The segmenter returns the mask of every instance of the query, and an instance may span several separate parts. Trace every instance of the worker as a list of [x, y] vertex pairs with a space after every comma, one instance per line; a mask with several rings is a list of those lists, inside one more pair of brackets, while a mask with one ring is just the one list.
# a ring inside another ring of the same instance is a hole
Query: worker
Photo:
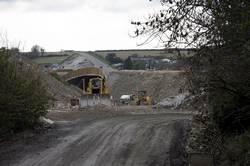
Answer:
[[113, 100], [113, 96], [112, 95], [110, 96], [111, 106], [114, 106]]

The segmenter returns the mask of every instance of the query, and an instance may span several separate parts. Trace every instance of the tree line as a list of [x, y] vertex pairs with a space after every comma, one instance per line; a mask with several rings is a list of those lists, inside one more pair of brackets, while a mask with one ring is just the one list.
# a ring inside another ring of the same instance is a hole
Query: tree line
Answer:
[[148, 36], [142, 44], [148, 43], [153, 40], [158, 40], [164, 44], [167, 48], [195, 48], [196, 54], [190, 59], [186, 69], [189, 74], [190, 91], [195, 95], [200, 96], [203, 94], [202, 100], [207, 104], [200, 110], [199, 118], [196, 118], [197, 127], [196, 133], [191, 136], [195, 138], [191, 145], [194, 151], [198, 151], [208, 153], [214, 156], [218, 165], [250, 165], [250, 90], [250, 16], [250, 0], [245, 0], [160, 0], [165, 9], [153, 14], [150, 14], [148, 18], [130, 22], [135, 25], [134, 38], [141, 35]]
[[50, 97], [47, 93], [47, 88], [43, 86], [39, 75], [35, 66], [28, 64], [21, 58], [16, 51], [14, 55], [12, 51], [5, 48], [1, 48], [0, 51], [0, 135], [6, 135], [34, 128], [39, 124], [39, 118], [46, 115], [49, 104]]

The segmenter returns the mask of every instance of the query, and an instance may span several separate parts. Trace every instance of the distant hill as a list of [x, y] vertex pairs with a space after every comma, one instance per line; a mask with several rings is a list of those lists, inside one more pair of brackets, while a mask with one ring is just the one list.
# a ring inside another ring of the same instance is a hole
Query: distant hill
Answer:
[[[129, 57], [129, 56], [136, 55], [140, 57], [149, 56], [160, 56], [168, 58], [172, 58], [179, 54], [178, 53], [176, 50], [177, 49], [147, 49], [143, 50], [96, 50], [95, 53], [105, 58], [107, 55], [112, 53], [124, 60], [125, 59]], [[181, 49], [180, 51], [182, 55], [188, 56], [192, 56], [194, 51], [193, 49]]]
[[[136, 55], [139, 57], [158, 56], [162, 57], [163, 58], [175, 58], [178, 54], [178, 52], [174, 49], [139, 49], [137, 50], [99, 50], [88, 52], [90, 53], [94, 53], [94, 55], [98, 55], [102, 58], [104, 59], [108, 54], [114, 54], [124, 60], [128, 58], [130, 56]], [[75, 51], [65, 51], [61, 52], [46, 52], [44, 56], [36, 57], [32, 57], [32, 60], [38, 64], [52, 64], [56, 63], [59, 64], [71, 57], [77, 55], [77, 52]], [[181, 49], [180, 51], [182, 55], [186, 56], [188, 57], [193, 55], [194, 50], [192, 49]]]

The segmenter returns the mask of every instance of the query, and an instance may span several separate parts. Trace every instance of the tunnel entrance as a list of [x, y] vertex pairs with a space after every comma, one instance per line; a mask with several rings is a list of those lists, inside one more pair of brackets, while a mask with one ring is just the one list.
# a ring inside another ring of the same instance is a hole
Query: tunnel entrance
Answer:
[[94, 89], [93, 92], [93, 94], [100, 94], [100, 89]]
[[70, 84], [75, 86], [79, 88], [83, 91], [83, 95], [102, 94], [109, 94], [109, 90], [107, 86], [107, 82], [106, 77], [100, 68], [91, 67], [89, 68], [84, 68], [69, 72], [69, 73], [63, 76], [64, 79]]
[[82, 76], [66, 81], [69, 83], [83, 90], [83, 93], [92, 94], [101, 94], [102, 92], [102, 88], [104, 85], [103, 78], [101, 76], [95, 75], [84, 75], [86, 76]]

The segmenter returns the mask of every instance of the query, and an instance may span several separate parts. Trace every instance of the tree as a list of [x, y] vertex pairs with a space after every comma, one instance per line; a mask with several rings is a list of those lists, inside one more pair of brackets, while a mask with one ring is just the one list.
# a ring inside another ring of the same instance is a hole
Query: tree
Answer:
[[[198, 94], [204, 91], [208, 96], [209, 107], [207, 107], [209, 118], [205, 121], [207, 129], [205, 132], [209, 137], [209, 132], [217, 130], [221, 137], [222, 145], [227, 146], [224, 142], [229, 138], [233, 138], [237, 135], [241, 135], [250, 130], [250, 116], [249, 112], [250, 104], [250, 65], [250, 0], [160, 0], [166, 9], [162, 10], [158, 13], [149, 16], [148, 19], [140, 21], [133, 21], [132, 24], [136, 26], [135, 32], [135, 36], [144, 35], [148, 36], [143, 44], [149, 42], [153, 39], [158, 39], [168, 47], [188, 47], [196, 49], [196, 54], [190, 60], [189, 73], [191, 73], [190, 81], [192, 86], [192, 92]], [[214, 135], [210, 134], [211, 140], [215, 139]], [[250, 152], [246, 151], [243, 155], [247, 156]], [[231, 163], [227, 165], [237, 165], [237, 162]]]
[[202, 1], [196, 0], [161, 0], [161, 3], [165, 6], [166, 10], [162, 10], [158, 13], [149, 16], [148, 19], [141, 21], [136, 21], [130, 22], [134, 25], [136, 25], [135, 36], [141, 35], [143, 34], [149, 36], [145, 42], [151, 41], [152, 38], [156, 38], [163, 42], [168, 47], [182, 46], [196, 48], [200, 48], [206, 46], [220, 46], [225, 44], [225, 42], [234, 41], [243, 41], [249, 38], [249, 29], [248, 31], [249, 23], [248, 17], [249, 11], [249, 0], [206, 0]]
[[50, 99], [46, 91], [46, 88], [43, 86], [39, 76], [35, 71], [34, 67], [19, 65], [19, 61], [15, 59], [15, 57], [10, 55], [9, 50], [5, 49], [0, 49], [0, 134], [14, 132], [19, 132], [25, 129], [34, 128], [38, 123], [38, 119], [46, 114], [49, 99]]
[[106, 57], [105, 58], [106, 60], [112, 64], [122, 63], [123, 61], [121, 58], [117, 57], [115, 53], [108, 53]]
[[124, 69], [132, 70], [131, 69], [133, 68], [133, 64], [131, 58], [132, 57], [128, 57], [124, 62]]
[[34, 45], [31, 49], [31, 53], [32, 55], [30, 56], [35, 56], [35, 57], [39, 56], [43, 56], [45, 51], [45, 49], [40, 47], [39, 45]]

